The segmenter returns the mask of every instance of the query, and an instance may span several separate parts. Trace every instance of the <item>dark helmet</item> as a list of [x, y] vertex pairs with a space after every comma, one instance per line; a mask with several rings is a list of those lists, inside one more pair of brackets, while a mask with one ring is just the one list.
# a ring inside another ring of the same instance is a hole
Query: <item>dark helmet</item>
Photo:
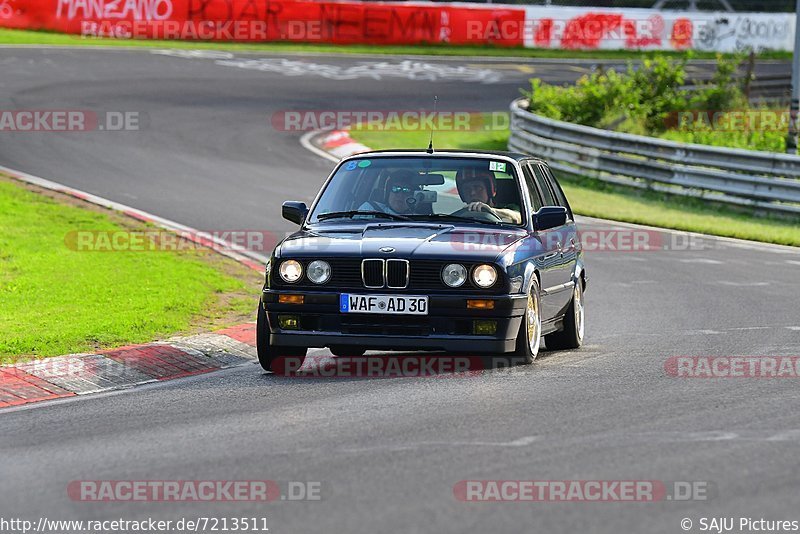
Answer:
[[493, 172], [485, 168], [477, 167], [465, 167], [458, 170], [456, 174], [456, 183], [457, 189], [462, 201], [467, 202], [465, 195], [464, 185], [470, 182], [478, 180], [483, 180], [490, 200], [494, 199], [496, 195], [496, 180]]

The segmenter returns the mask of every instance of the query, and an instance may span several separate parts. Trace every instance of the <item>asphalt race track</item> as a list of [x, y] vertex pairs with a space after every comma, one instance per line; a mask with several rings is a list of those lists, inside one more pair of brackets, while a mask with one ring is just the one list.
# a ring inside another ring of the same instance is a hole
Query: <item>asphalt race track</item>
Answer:
[[[699, 238], [686, 247], [686, 236], [657, 231], [665, 250], [644, 252], [588, 251], [587, 341], [578, 352], [544, 352], [534, 365], [467, 376], [391, 379], [293, 379], [264, 374], [256, 364], [127, 391], [9, 410], [0, 415], [0, 517], [67, 519], [171, 519], [206, 517], [264, 517], [271, 532], [534, 532], [681, 533], [681, 520], [717, 517], [797, 520], [800, 432], [798, 379], [688, 379], [669, 376], [664, 365], [671, 356], [800, 356], [799, 250]], [[595, 62], [573, 62], [458, 59], [439, 60], [391, 58], [245, 55], [189, 58], [143, 51], [4, 49], [0, 52], [0, 109], [83, 109], [138, 112], [143, 119], [139, 132], [0, 133], [0, 165], [66, 184], [201, 229], [267, 229], [279, 234], [292, 228], [278, 216], [283, 199], [311, 200], [332, 165], [299, 145], [300, 132], [276, 132], [269, 120], [280, 110], [429, 109], [435, 93], [442, 109], [504, 110], [533, 72], [549, 81], [572, 81]], [[257, 480], [321, 482], [321, 501], [255, 503], [90, 503], [71, 500], [66, 487], [75, 480]], [[709, 486], [708, 499], [682, 502], [460, 502], [453, 487], [461, 480], [521, 480], [696, 480]], [[584, 220], [584, 229], [610, 228], [612, 223]], [[764, 71], [785, 68], [782, 64], [763, 64]]]

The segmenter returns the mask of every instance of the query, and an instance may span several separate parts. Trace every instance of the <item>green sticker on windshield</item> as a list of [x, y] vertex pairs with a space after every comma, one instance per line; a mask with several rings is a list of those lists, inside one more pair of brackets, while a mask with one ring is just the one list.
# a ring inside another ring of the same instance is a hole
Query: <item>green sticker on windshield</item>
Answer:
[[362, 160], [358, 162], [358, 167], [363, 168], [365, 168], [371, 165], [371, 161], [369, 160]]
[[506, 163], [504, 162], [498, 162], [493, 161], [489, 162], [489, 170], [492, 171], [506, 172]]

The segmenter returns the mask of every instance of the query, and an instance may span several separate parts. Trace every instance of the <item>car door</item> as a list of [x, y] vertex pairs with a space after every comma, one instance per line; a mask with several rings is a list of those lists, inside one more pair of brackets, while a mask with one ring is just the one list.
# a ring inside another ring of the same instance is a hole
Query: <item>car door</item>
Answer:
[[[558, 304], [553, 295], [545, 291], [545, 288], [553, 287], [561, 284], [560, 261], [560, 238], [552, 229], [542, 231], [535, 231], [531, 238], [535, 242], [529, 249], [534, 252], [534, 260], [539, 270], [540, 277], [542, 315], [543, 321], [555, 316], [558, 311]], [[543, 206], [547, 205], [548, 197], [544, 196], [540, 187], [535, 173], [538, 165], [537, 161], [525, 161], [520, 164], [531, 201], [531, 208], [530, 217]], [[549, 196], [549, 202], [553, 202], [553, 196]]]
[[567, 220], [565, 224], [546, 231], [546, 240], [551, 242], [548, 247], [554, 255], [551, 260], [552, 264], [551, 271], [547, 286], [543, 282], [542, 294], [547, 303], [548, 318], [563, 314], [570, 301], [572, 293], [572, 275], [575, 263], [575, 226], [571, 211], [565, 200], [561, 200], [563, 193], [554, 182], [548, 166], [541, 162], [532, 162], [531, 166], [545, 206], [561, 206], [567, 208]]
[[571, 208], [561, 187], [551, 170], [546, 164], [541, 164], [558, 203], [567, 210], [567, 223], [565, 229], [564, 241], [562, 244], [562, 252], [566, 263], [567, 261], [570, 277], [570, 281], [572, 281], [581, 252], [581, 246], [577, 228]]

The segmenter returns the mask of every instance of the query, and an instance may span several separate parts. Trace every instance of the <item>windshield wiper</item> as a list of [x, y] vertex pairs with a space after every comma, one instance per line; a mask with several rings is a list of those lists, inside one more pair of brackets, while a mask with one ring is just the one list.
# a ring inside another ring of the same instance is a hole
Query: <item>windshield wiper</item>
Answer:
[[437, 213], [435, 214], [429, 214], [413, 215], [413, 220], [421, 220], [434, 219], [452, 221], [462, 221], [483, 224], [491, 224], [495, 225], [500, 224], [506, 224], [492, 221], [488, 221], [469, 217], [465, 217], [442, 213]]
[[319, 215], [317, 218], [320, 221], [337, 218], [352, 218], [359, 215], [364, 215], [395, 220], [409, 221], [413, 220], [408, 217], [379, 211], [357, 210], [351, 210], [349, 211], [332, 212]]

